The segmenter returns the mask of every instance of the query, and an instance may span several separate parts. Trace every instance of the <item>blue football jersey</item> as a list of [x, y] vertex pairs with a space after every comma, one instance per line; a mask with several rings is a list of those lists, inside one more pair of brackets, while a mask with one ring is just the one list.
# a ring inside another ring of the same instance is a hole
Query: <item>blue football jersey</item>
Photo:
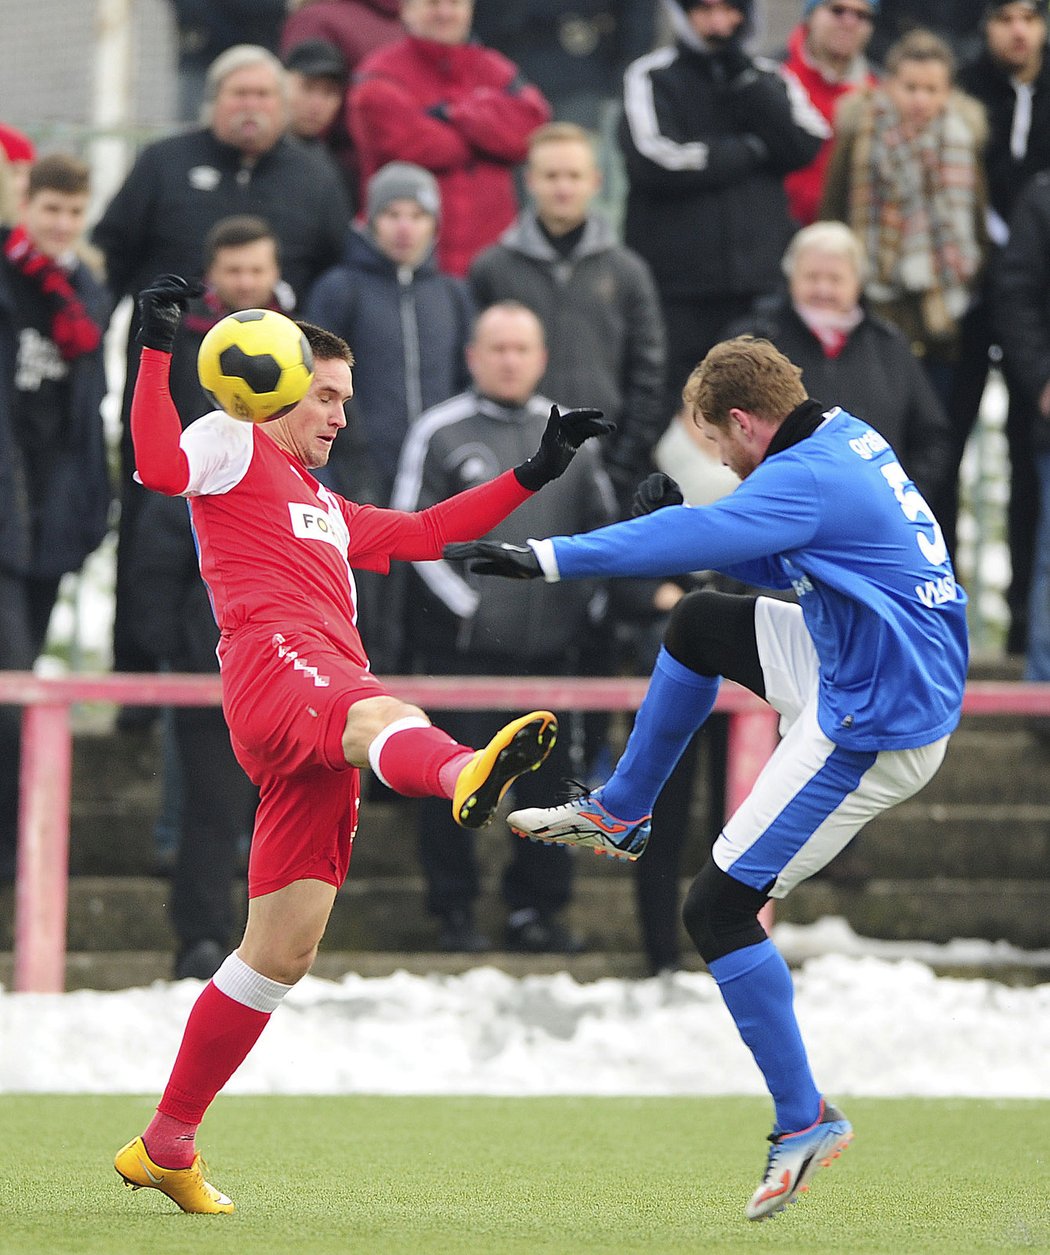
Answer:
[[795, 589], [820, 662], [818, 718], [825, 734], [838, 745], [857, 750], [905, 749], [927, 744], [950, 732], [958, 723], [968, 663], [966, 595], [956, 581], [939, 525], [887, 441], [868, 425], [836, 407], [810, 436], [767, 457], [731, 494], [705, 507], [674, 506], [588, 533], [551, 539], [560, 578], [668, 575], [711, 568], [758, 586]]

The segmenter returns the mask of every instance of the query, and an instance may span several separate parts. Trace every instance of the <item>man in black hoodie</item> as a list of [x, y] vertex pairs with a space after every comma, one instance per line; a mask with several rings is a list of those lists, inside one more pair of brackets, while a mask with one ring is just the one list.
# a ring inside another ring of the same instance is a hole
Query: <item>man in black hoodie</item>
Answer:
[[780, 259], [794, 228], [782, 183], [784, 175], [811, 162], [829, 132], [826, 122], [805, 99], [793, 99], [775, 66], [751, 59], [741, 46], [750, 18], [750, 0], [667, 0], [676, 41], [633, 62], [625, 74], [624, 118], [620, 130], [628, 181], [624, 241], [650, 263], [660, 296], [669, 340], [665, 411], [669, 417], [678, 409], [683, 382], [732, 319], [744, 315], [754, 297], [778, 286]]

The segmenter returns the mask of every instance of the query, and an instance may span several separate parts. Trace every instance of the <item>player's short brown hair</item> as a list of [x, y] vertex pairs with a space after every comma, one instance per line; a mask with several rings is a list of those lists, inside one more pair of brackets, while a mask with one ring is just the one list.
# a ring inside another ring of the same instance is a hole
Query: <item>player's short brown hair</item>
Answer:
[[38, 159], [30, 168], [27, 190], [27, 199], [43, 191], [54, 191], [70, 195], [86, 195], [90, 189], [90, 169], [87, 163], [70, 154], [54, 153]]
[[275, 251], [279, 251], [277, 238], [273, 229], [265, 219], [256, 215], [243, 214], [228, 216], [217, 221], [205, 236], [204, 246], [205, 268], [209, 268], [214, 262], [217, 254], [221, 249], [244, 246], [265, 239], [273, 239], [275, 247]]
[[354, 356], [347, 342], [339, 336], [314, 324], [298, 319], [297, 324], [303, 332], [315, 359], [320, 360], [344, 360], [351, 368], [354, 364]]
[[737, 408], [774, 422], [783, 418], [808, 398], [801, 381], [802, 371], [768, 340], [745, 335], [717, 343], [690, 375], [683, 391], [683, 399], [694, 417], [700, 415], [707, 422], [720, 427], [729, 424], [729, 410]]

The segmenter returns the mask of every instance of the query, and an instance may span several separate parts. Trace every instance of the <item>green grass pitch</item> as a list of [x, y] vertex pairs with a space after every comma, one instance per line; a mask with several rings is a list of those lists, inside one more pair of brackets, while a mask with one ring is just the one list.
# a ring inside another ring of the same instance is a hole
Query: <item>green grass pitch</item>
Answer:
[[911, 1255], [1050, 1250], [1050, 1103], [1033, 1101], [899, 1100], [849, 1099], [843, 1103], [856, 1128], [856, 1140], [842, 1158], [816, 1176], [813, 1190], [785, 1213], [760, 1225], [743, 1220], [743, 1207], [764, 1166], [769, 1104], [754, 1098], [613, 1098], [221, 1097], [207, 1118], [201, 1140], [214, 1182], [236, 1200], [238, 1212], [230, 1217], [185, 1216], [157, 1192], [126, 1190], [111, 1167], [114, 1150], [141, 1129], [151, 1113], [151, 1100], [132, 1096], [0, 1096], [0, 1130], [6, 1157], [0, 1179], [0, 1255], [286, 1255], [499, 1255], [772, 1251]]

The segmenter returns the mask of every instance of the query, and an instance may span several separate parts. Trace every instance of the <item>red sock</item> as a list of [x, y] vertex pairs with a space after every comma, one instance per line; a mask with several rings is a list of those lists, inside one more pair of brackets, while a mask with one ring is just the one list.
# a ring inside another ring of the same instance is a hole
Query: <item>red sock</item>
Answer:
[[386, 785], [396, 792], [408, 797], [452, 797], [456, 779], [462, 767], [473, 755], [474, 751], [461, 745], [443, 731], [431, 725], [395, 728], [369, 756], [374, 769]]
[[270, 1014], [255, 1010], [229, 997], [209, 981], [192, 1008], [174, 1066], [158, 1107], [158, 1115], [144, 1134], [147, 1150], [161, 1167], [189, 1167], [195, 1153], [192, 1137], [208, 1106], [247, 1056], [270, 1018]]
[[169, 1169], [180, 1169], [190, 1167], [196, 1155], [195, 1136], [198, 1124], [184, 1122], [162, 1113], [158, 1110], [142, 1136], [147, 1151], [154, 1164]]

